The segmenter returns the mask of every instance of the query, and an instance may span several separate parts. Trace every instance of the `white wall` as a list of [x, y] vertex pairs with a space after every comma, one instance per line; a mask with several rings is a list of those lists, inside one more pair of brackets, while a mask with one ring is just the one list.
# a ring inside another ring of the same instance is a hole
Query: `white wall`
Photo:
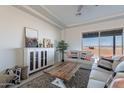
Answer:
[[105, 21], [97, 23], [87, 25], [83, 25], [78, 27], [70, 28], [67, 29], [63, 32], [65, 41], [67, 41], [68, 42], [70, 47], [69, 48], [69, 49], [76, 50], [81, 50], [81, 41], [82, 33], [85, 32], [86, 32], [101, 31], [109, 29], [121, 28], [124, 27], [124, 18], [121, 19], [121, 18], [118, 19], [109, 21]]
[[39, 39], [42, 40], [42, 38], [48, 38], [54, 41], [55, 40], [60, 40], [61, 34], [61, 33], [58, 28], [56, 28], [47, 23], [32, 16], [15, 8], [16, 7], [8, 6], [0, 6], [0, 71], [1, 71], [7, 68], [12, 67], [17, 64], [16, 57], [16, 48], [22, 48], [24, 45], [24, 27], [28, 27], [37, 29], [38, 31], [39, 29]]

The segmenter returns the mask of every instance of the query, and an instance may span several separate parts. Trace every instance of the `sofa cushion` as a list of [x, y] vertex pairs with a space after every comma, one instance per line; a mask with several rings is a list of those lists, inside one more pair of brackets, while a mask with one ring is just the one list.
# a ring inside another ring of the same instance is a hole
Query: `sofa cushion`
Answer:
[[76, 59], [79, 58], [79, 51], [77, 50], [69, 50], [67, 51], [66, 51], [64, 56], [68, 58], [72, 58]]
[[102, 60], [102, 59], [98, 61], [98, 67], [100, 67], [107, 70], [111, 71], [112, 69], [112, 63], [106, 60]]
[[109, 71], [104, 69], [97, 66], [97, 63], [95, 63], [92, 65], [92, 69], [100, 71], [105, 73], [112, 74], [113, 72], [114, 71]]
[[99, 81], [100, 80], [89, 79], [89, 81], [87, 87], [88, 88], [103, 88], [105, 86], [105, 82]]
[[93, 79], [101, 81], [106, 82], [108, 78], [111, 74], [110, 73], [106, 73], [98, 70], [92, 70], [90, 74], [90, 79]]
[[79, 58], [82, 59], [86, 60], [91, 61], [92, 58], [91, 58], [93, 55], [94, 54], [90, 51], [80, 51]]
[[77, 59], [73, 58], [66, 58], [65, 61], [73, 62], [77, 62]]

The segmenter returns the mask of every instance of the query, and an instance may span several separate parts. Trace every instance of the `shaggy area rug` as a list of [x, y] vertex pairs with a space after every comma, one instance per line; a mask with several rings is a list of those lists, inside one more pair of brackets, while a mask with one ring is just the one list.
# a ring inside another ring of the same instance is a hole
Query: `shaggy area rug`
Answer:
[[[85, 69], [81, 68], [74, 74], [76, 75], [72, 77], [70, 81], [66, 82], [63, 83], [65, 84], [67, 88], [86, 88], [88, 83], [90, 72], [90, 70]], [[21, 86], [19, 87], [22, 88], [58, 88], [58, 87], [52, 84], [51, 85], [51, 81], [52, 81], [56, 78], [53, 78], [47, 75], [48, 74], [44, 74], [28, 82]]]

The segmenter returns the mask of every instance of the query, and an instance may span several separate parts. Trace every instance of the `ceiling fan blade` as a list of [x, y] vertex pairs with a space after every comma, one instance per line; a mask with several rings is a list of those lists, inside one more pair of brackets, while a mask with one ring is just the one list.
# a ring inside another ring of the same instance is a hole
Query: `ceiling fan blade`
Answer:
[[82, 10], [83, 6], [84, 5], [79, 5], [77, 11], [78, 12], [80, 12]]

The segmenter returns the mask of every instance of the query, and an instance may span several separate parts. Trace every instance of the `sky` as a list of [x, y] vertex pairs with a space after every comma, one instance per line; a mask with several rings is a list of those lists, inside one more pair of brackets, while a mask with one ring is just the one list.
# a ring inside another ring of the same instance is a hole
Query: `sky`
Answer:
[[[99, 45], [98, 41], [99, 43], [98, 37], [94, 38], [83, 38], [83, 46], [98, 46]], [[112, 36], [109, 36], [105, 37], [100, 37], [100, 45], [103, 46], [112, 46], [113, 44], [113, 37]], [[121, 46], [122, 44], [122, 36], [116, 36], [116, 45]]]

